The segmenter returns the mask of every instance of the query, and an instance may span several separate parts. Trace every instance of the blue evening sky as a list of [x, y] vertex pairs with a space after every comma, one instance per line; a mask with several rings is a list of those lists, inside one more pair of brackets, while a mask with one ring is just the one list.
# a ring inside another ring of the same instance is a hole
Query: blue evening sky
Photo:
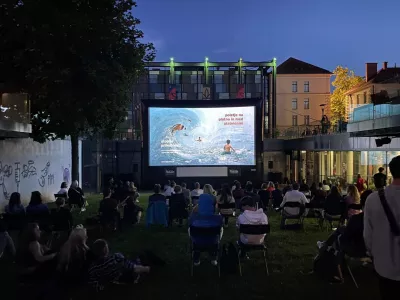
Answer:
[[144, 32], [145, 39], [154, 43], [157, 49], [157, 61], [168, 61], [171, 56], [177, 61], [202, 61], [206, 55], [212, 61], [236, 61], [241, 57], [246, 61], [265, 61], [276, 57], [279, 64], [291, 56], [333, 71], [337, 65], [343, 65], [355, 70], [358, 75], [364, 76], [365, 62], [378, 62], [380, 68], [382, 61], [388, 61], [390, 67], [397, 63], [400, 67], [400, 39], [398, 39], [400, 26], [399, 12], [400, 8], [400, 0], [228, 0], [137, 0], [138, 7], [133, 11], [134, 16], [142, 20], [141, 28]]

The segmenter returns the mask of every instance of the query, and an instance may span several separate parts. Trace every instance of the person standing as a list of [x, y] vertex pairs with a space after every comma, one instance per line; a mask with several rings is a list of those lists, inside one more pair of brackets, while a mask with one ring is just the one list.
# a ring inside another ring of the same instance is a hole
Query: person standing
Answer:
[[378, 169], [378, 173], [374, 174], [373, 178], [374, 180], [374, 184], [377, 189], [379, 189], [385, 187], [386, 187], [387, 183], [387, 176], [383, 173], [385, 169], [382, 167], [381, 167]]
[[391, 299], [397, 294], [400, 289], [400, 203], [399, 199], [400, 187], [400, 155], [390, 161], [389, 168], [393, 178], [392, 183], [383, 190], [382, 188], [377, 192], [372, 193], [367, 199], [364, 214], [364, 238], [367, 250], [373, 258], [374, 266], [379, 278], [379, 286], [382, 299]]

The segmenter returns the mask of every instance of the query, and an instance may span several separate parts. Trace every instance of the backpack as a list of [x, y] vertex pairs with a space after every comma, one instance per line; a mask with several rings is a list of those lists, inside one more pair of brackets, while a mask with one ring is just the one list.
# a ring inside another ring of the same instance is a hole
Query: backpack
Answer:
[[313, 264], [313, 269], [314, 273], [318, 275], [321, 278], [325, 280], [332, 280], [336, 276], [338, 276], [338, 263], [339, 263], [336, 251], [331, 247], [322, 247], [317, 255], [314, 259]]
[[236, 274], [238, 270], [238, 263], [239, 265], [237, 249], [233, 243], [227, 243], [229, 244], [224, 244], [222, 248], [222, 252], [220, 260], [220, 263], [221, 271], [226, 274]]

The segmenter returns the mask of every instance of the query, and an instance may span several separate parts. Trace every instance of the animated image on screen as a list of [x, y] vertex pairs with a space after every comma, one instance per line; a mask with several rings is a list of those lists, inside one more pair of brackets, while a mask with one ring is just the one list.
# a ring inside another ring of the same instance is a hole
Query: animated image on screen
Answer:
[[150, 166], [211, 165], [255, 165], [255, 106], [249, 107], [229, 107], [207, 108], [181, 108], [149, 107], [149, 162]]

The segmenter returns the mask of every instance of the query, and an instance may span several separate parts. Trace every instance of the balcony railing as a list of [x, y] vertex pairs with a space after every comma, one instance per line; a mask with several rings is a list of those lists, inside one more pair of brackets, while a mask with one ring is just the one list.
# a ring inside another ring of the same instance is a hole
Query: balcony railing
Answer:
[[388, 103], [376, 105], [372, 104], [368, 104], [355, 108], [349, 118], [349, 123], [353, 123], [381, 118], [389, 117], [397, 115], [400, 115], [400, 104], [391, 104]]
[[29, 124], [30, 122], [30, 107], [28, 98], [26, 94], [2, 94], [0, 97], [0, 121], [9, 121], [13, 122]]
[[320, 125], [303, 125], [287, 127], [278, 127], [275, 132], [276, 138], [281, 139], [292, 139], [303, 138], [309, 136], [323, 135], [336, 134], [346, 132], [347, 123], [342, 122], [342, 123], [339, 122], [338, 124], [334, 125], [329, 124], [324, 126]]

